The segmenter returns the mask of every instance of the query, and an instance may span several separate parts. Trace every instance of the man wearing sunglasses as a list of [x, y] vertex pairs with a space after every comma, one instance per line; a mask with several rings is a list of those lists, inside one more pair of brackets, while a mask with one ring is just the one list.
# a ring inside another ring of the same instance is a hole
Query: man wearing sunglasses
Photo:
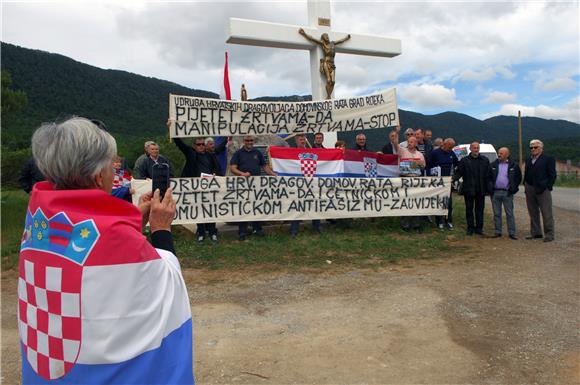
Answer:
[[[261, 152], [253, 147], [255, 139], [252, 135], [248, 135], [244, 137], [244, 144], [242, 148], [235, 152], [230, 161], [230, 169], [233, 175], [247, 177], [261, 175], [261, 170], [264, 170], [265, 173], [272, 176], [276, 176], [268, 164], [267, 165]], [[246, 241], [248, 222], [239, 222], [239, 241]], [[262, 224], [258, 221], [253, 221], [252, 223], [253, 233], [258, 236], [263, 236]]]
[[[552, 213], [552, 201], [551, 192], [557, 176], [554, 157], [547, 155], [543, 153], [543, 143], [537, 139], [530, 140], [530, 147], [531, 156], [526, 160], [525, 167], [525, 192], [527, 208], [530, 218], [530, 235], [525, 239], [539, 239], [544, 238], [544, 242], [550, 242], [554, 240], [554, 221]], [[542, 228], [540, 224], [540, 212], [542, 217], [544, 234], [542, 237]]]

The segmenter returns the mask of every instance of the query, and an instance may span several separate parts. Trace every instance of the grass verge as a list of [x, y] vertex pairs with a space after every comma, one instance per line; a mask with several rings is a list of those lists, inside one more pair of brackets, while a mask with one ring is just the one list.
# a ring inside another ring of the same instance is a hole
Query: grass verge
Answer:
[[558, 175], [557, 179], [556, 180], [555, 185], [559, 187], [572, 187], [576, 188], [580, 187], [580, 179], [578, 176], [574, 175]]
[[[444, 256], [464, 250], [460, 242], [455, 242], [463, 237], [464, 212], [462, 198], [454, 200], [454, 212], [455, 224], [461, 227], [453, 232], [447, 231], [441, 233], [425, 222], [423, 233], [406, 233], [400, 230], [399, 218], [391, 217], [339, 220], [337, 224], [332, 225], [323, 220], [323, 234], [312, 233], [310, 221], [303, 221], [300, 226], [300, 233], [295, 239], [288, 236], [288, 225], [275, 224], [266, 228], [266, 237], [251, 237], [245, 242], [237, 241], [237, 231], [221, 235], [219, 243], [214, 245], [208, 240], [200, 246], [196, 241], [195, 235], [180, 226], [174, 226], [174, 238], [176, 250], [183, 268], [197, 268], [233, 270], [246, 267], [268, 270], [302, 268], [317, 268], [330, 263], [358, 267], [377, 267], [408, 258], [432, 258]], [[17, 266], [20, 242], [28, 199], [28, 195], [21, 191], [1, 191], [1, 242], [2, 270], [8, 270]]]

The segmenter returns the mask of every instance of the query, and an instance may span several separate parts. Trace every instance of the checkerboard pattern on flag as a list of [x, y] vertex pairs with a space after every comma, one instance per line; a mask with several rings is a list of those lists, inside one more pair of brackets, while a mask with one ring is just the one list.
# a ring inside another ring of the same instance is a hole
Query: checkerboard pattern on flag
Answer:
[[363, 159], [365, 176], [371, 178], [375, 178], [378, 176], [377, 169], [377, 161], [375, 158], [365, 157]]
[[[20, 273], [18, 285], [18, 326], [24, 348], [23, 353], [33, 370], [46, 379], [56, 379], [61, 377], [72, 368], [78, 356], [81, 340], [80, 295], [80, 287], [81, 269], [75, 266], [61, 267], [54, 267], [34, 263], [28, 260], [21, 260]], [[63, 281], [63, 276], [68, 278]]]
[[18, 326], [21, 344], [22, 384], [193, 384], [192, 351], [192, 327], [189, 300], [177, 258], [170, 251], [154, 249], [141, 233], [141, 214], [137, 208], [100, 190], [57, 190], [47, 181], [34, 185], [26, 216], [20, 251], [18, 288]]
[[273, 169], [278, 175], [283, 176], [347, 177], [372, 178], [399, 177], [398, 155], [388, 155], [362, 151], [334, 149], [303, 149], [271, 146], [269, 150]]
[[311, 153], [299, 153], [298, 156], [300, 160], [300, 165], [302, 173], [304, 177], [312, 177], [316, 174], [318, 155]]

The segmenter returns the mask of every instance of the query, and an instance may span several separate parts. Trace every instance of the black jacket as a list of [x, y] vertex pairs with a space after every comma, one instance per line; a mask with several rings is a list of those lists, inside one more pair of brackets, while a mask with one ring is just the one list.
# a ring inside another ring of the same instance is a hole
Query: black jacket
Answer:
[[489, 160], [484, 156], [480, 155], [476, 158], [472, 157], [471, 154], [461, 159], [453, 176], [453, 180], [455, 181], [462, 177], [463, 178], [462, 195], [490, 195], [492, 188], [490, 177], [490, 167]]
[[[190, 146], [186, 144], [179, 138], [174, 138], [174, 141], [185, 157], [186, 162], [182, 171], [181, 177], [200, 177], [202, 172], [212, 174], [221, 175], [221, 170], [216, 155], [212, 153], [198, 153]], [[207, 158], [208, 169], [203, 169], [200, 167], [202, 160], [202, 156]]]
[[393, 147], [392, 143], [388, 142], [385, 146], [384, 145], [381, 151], [384, 154], [388, 154], [390, 155], [397, 154], [395, 150], [395, 153], [393, 153]]
[[533, 186], [536, 193], [541, 194], [547, 189], [551, 192], [557, 176], [555, 164], [555, 158], [549, 155], [541, 154], [533, 165], [531, 157], [526, 160], [525, 167], [525, 183]]
[[[516, 194], [519, 190], [519, 186], [522, 180], [522, 174], [519, 165], [511, 159], [508, 159], [508, 195]], [[490, 178], [492, 185], [492, 192], [496, 182], [498, 174], [499, 168], [499, 159], [497, 159], [490, 164]]]
[[44, 181], [45, 179], [44, 175], [41, 173], [32, 157], [25, 162], [25, 164], [21, 170], [20, 175], [18, 180], [20, 185], [25, 192], [30, 193], [34, 184], [40, 181]]
[[[140, 177], [135, 179], [143, 179], [152, 178], [152, 174], [153, 166], [156, 162], [151, 158], [147, 156], [144, 161], [144, 162], [140, 164], [139, 169], [137, 172]], [[169, 167], [169, 173], [171, 178], [174, 177], [173, 169], [171, 164], [169, 160], [162, 155], [158, 155], [157, 163], [166, 163]]]

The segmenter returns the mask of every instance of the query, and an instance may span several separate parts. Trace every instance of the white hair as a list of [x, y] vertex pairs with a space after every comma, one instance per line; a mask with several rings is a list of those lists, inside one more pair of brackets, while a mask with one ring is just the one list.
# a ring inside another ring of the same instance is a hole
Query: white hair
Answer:
[[108, 133], [86, 118], [74, 117], [60, 123], [44, 123], [36, 130], [32, 138], [32, 153], [39, 169], [57, 189], [84, 189], [93, 187], [95, 183], [94, 179], [97, 174], [106, 167], [110, 167], [113, 159], [117, 152], [115, 139]]
[[544, 144], [543, 146], [543, 142], [538, 139], [532, 139], [530, 142], [529, 146], [531, 146], [535, 144], [539, 145], [541, 149], [542, 148], [543, 150]]
[[212, 138], [214, 137], [207, 137], [205, 140], [205, 142], [206, 146], [209, 142], [213, 142], [215, 143], [214, 139]]

